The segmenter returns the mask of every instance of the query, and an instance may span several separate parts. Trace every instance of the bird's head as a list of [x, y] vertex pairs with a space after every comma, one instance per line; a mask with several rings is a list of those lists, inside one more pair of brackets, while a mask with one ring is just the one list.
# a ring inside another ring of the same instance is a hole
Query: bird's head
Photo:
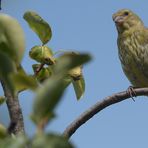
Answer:
[[126, 9], [121, 9], [123, 10], [120, 10], [113, 14], [112, 19], [113, 17], [113, 21], [114, 21], [118, 31], [118, 33], [121, 33], [125, 31], [130, 29], [131, 27], [135, 27], [141, 25], [143, 26], [143, 23], [139, 17], [134, 13], [130, 10]]

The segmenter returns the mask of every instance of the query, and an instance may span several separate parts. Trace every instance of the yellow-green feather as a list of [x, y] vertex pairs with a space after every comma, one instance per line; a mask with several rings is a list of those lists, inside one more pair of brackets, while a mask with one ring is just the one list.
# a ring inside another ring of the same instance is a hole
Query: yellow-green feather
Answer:
[[135, 27], [131, 27], [133, 28], [129, 29], [121, 34], [119, 34], [118, 39], [119, 57], [120, 58], [123, 70], [127, 77], [131, 82], [134, 86], [139, 87], [148, 87], [148, 30], [142, 26], [137, 26]]

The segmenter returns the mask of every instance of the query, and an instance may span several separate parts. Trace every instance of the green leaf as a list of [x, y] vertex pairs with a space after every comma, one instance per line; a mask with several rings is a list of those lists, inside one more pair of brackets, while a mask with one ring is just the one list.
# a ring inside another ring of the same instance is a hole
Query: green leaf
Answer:
[[[37, 92], [33, 107], [33, 112], [31, 116], [38, 126], [40, 126], [41, 123], [42, 125], [44, 121], [47, 122], [53, 117], [53, 111], [56, 106], [60, 100], [66, 87], [68, 86], [69, 82], [62, 79], [61, 75], [56, 75], [58, 76], [53, 76], [52, 78], [48, 79], [44, 82], [41, 84], [44, 84], [35, 91]], [[45, 122], [44, 124], [46, 124]]]
[[2, 105], [6, 100], [7, 99], [3, 96], [0, 96], [0, 105]]
[[[51, 77], [53, 72], [51, 68], [50, 70], [50, 67], [43, 67], [37, 74], [35, 77], [36, 77], [39, 82], [43, 82], [44, 81], [50, 77]], [[34, 72], [35, 74], [38, 68], [39, 68], [41, 64], [36, 64], [32, 65]]]
[[0, 75], [3, 79], [4, 78], [9, 74], [16, 71], [15, 70], [15, 69], [13, 61], [7, 56], [9, 55], [7, 55], [2, 52], [0, 52]]
[[72, 82], [75, 92], [77, 99], [78, 100], [82, 97], [85, 91], [85, 82], [83, 77], [81, 74], [81, 77], [77, 80], [73, 80]]
[[73, 80], [79, 80], [80, 76], [81, 78], [82, 72], [82, 66], [78, 66], [72, 69], [68, 72], [69, 76], [72, 77]]
[[23, 73], [16, 73], [18, 74], [13, 74], [12, 73], [11, 78], [17, 91], [21, 91], [25, 90], [29, 88], [33, 90], [35, 90], [36, 89], [38, 85], [34, 77], [33, 76], [29, 76]]
[[3, 148], [24, 148], [28, 147], [29, 143], [29, 140], [27, 139], [28, 138], [22, 135], [17, 135], [17, 136], [13, 138], [11, 137], [10, 136], [2, 140], [0, 140], [0, 146]]
[[85, 91], [85, 83], [84, 78], [82, 74], [82, 66], [78, 66], [72, 69], [68, 72], [69, 76], [72, 78], [72, 82], [75, 92], [77, 99], [78, 100], [82, 97]]
[[8, 15], [4, 14], [1, 13], [0, 16], [0, 52], [2, 52], [6, 54], [11, 59], [17, 63], [17, 65], [21, 61], [24, 54], [25, 47], [25, 43], [24, 34], [22, 29], [20, 25], [17, 20]]
[[37, 136], [33, 138], [31, 146], [33, 148], [42, 148], [40, 147], [47, 148], [74, 148], [70, 142], [67, 142], [69, 141], [65, 138], [59, 135], [54, 134], [50, 134], [44, 135], [40, 134], [42, 135], [37, 135]]
[[55, 73], [66, 72], [68, 73], [68, 71], [78, 66], [80, 66], [87, 62], [91, 60], [91, 56], [88, 54], [79, 54], [72, 52], [67, 53], [69, 54], [64, 54], [55, 60], [57, 61], [55, 68]]
[[7, 128], [5, 127], [1, 124], [0, 125], [0, 139], [4, 139], [7, 135]]
[[0, 52], [0, 78], [3, 82], [4, 83], [5, 83], [10, 90], [13, 95], [15, 95], [15, 90], [12, 80], [10, 79], [10, 75], [16, 71], [15, 68], [13, 61], [8, 57], [8, 55], [2, 52]]
[[27, 11], [27, 13], [26, 11], [23, 17], [27, 22], [32, 30], [36, 33], [42, 42], [44, 44], [45, 44], [51, 39], [52, 35], [51, 27], [50, 27], [48, 23], [44, 20], [35, 12], [31, 11]]
[[74, 68], [87, 62], [90, 60], [90, 56], [87, 54], [74, 55], [69, 54], [71, 55], [60, 56], [62, 57], [58, 58], [56, 65], [55, 63], [54, 72], [55, 72], [53, 76], [50, 78], [46, 80], [42, 84], [37, 90], [37, 92], [33, 107], [32, 119], [33, 119], [38, 126], [39, 127], [40, 127], [47, 124], [47, 123], [53, 116], [54, 113], [53, 112], [56, 106], [60, 100], [62, 95], [63, 95], [65, 88], [71, 83], [71, 79], [68, 79], [67, 76], [68, 71], [69, 71]]
[[55, 63], [55, 59], [53, 57], [52, 51], [49, 47], [45, 46], [34, 46], [30, 51], [29, 53], [30, 57], [38, 62], [43, 63], [49, 65], [51, 65]]

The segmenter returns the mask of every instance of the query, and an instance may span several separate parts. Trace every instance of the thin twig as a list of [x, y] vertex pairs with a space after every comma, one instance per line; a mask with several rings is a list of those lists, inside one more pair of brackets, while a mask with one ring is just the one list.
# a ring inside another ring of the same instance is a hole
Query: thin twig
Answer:
[[36, 75], [41, 71], [45, 64], [42, 63], [37, 69], [36, 68], [35, 75]]
[[19, 103], [18, 96], [16, 96], [14, 97], [9, 89], [2, 80], [1, 82], [4, 92], [4, 94], [7, 99], [6, 100], [7, 107], [9, 112], [10, 120], [10, 125], [8, 129], [8, 131], [11, 135], [11, 133], [15, 134], [24, 133], [24, 125], [22, 111]]
[[[107, 97], [103, 99], [88, 109], [84, 112], [68, 126], [63, 133], [63, 136], [67, 137], [68, 139], [75, 133], [77, 129], [90, 119], [96, 114], [105, 108], [111, 105], [122, 101], [126, 99], [129, 99], [131, 96], [126, 92], [128, 91], [123, 91], [125, 92], [120, 92]], [[134, 89], [135, 92], [136, 94], [136, 96], [144, 96], [148, 95], [148, 88], [138, 88]]]

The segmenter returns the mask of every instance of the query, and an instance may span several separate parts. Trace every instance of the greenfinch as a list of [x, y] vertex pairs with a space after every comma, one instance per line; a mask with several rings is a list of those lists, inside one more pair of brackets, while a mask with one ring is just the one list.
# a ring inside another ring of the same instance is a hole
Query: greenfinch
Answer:
[[148, 87], [148, 30], [144, 25], [144, 24], [140, 18], [140, 17], [130, 10], [126, 9], [122, 9], [115, 13], [112, 17], [114, 22], [117, 29], [118, 35], [117, 41], [119, 58], [121, 62], [122, 68], [125, 74], [129, 80], [132, 84], [133, 87]]

